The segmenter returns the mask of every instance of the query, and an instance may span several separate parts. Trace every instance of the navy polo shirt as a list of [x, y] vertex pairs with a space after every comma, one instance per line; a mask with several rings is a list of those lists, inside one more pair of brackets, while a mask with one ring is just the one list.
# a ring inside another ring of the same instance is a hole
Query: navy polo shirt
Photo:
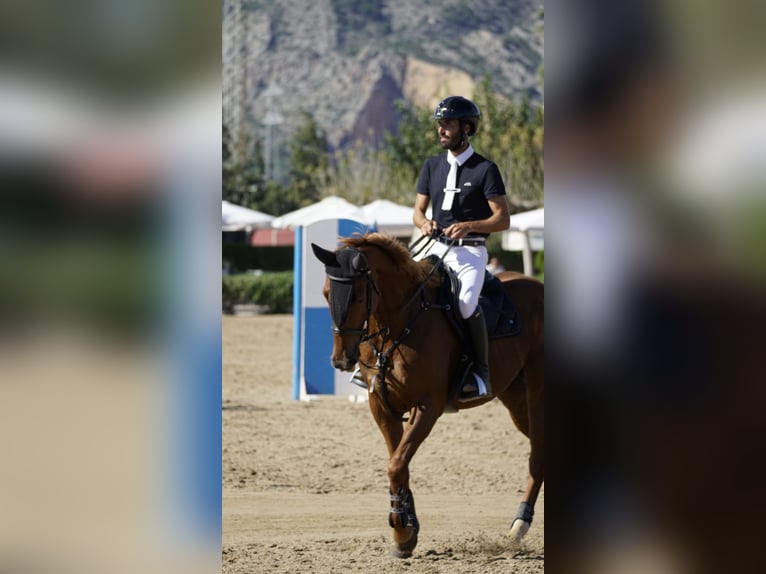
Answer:
[[[459, 222], [481, 220], [488, 218], [492, 213], [487, 198], [506, 195], [505, 187], [498, 168], [495, 163], [474, 152], [457, 170], [457, 186], [461, 191], [455, 195], [451, 211], [443, 211], [441, 207], [444, 196], [444, 189], [450, 166], [444, 153], [427, 159], [421, 171], [417, 185], [417, 193], [429, 196], [432, 206], [433, 218], [442, 230], [453, 224]], [[487, 237], [487, 233], [471, 235]]]

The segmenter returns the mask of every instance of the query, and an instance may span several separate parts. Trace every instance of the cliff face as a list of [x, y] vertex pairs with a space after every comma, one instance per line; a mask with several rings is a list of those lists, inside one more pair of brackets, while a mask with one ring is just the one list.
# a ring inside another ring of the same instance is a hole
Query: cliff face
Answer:
[[[244, 100], [247, 113], [256, 126], [261, 125], [268, 111], [266, 89], [275, 84], [283, 93], [272, 99], [271, 113], [280, 116], [279, 131], [289, 135], [299, 118], [297, 111], [302, 108], [314, 116], [333, 146], [342, 146], [358, 138], [378, 137], [395, 125], [394, 101], [403, 98], [431, 108], [443, 96], [456, 93], [471, 97], [474, 84], [490, 73], [494, 89], [508, 96], [526, 92], [538, 97], [539, 70], [542, 59], [542, 8], [537, 0], [430, 0], [414, 3], [409, 0], [235, 0], [241, 3], [240, 48], [245, 64]], [[224, 3], [224, 67], [231, 64], [236, 44], [230, 36], [233, 0]]]

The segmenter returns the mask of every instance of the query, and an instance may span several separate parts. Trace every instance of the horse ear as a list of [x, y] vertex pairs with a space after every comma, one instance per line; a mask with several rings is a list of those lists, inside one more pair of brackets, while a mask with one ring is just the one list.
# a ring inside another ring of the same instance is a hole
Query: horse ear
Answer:
[[312, 250], [316, 258], [327, 266], [335, 267], [339, 266], [337, 258], [336, 253], [325, 249], [313, 243], [311, 243]]
[[368, 269], [366, 258], [363, 253], [359, 252], [353, 258], [351, 263], [353, 269], [359, 272], [366, 272]]

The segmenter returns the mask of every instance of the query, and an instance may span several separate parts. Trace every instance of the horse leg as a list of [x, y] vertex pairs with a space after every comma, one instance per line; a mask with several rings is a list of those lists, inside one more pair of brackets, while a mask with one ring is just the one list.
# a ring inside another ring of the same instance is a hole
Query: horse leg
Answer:
[[513, 383], [498, 396], [500, 400], [508, 410], [514, 424], [518, 430], [529, 439], [529, 415], [527, 407], [526, 386], [523, 369], [512, 382]]
[[529, 424], [529, 435], [531, 448], [529, 460], [529, 472], [526, 491], [510, 530], [509, 535], [513, 544], [518, 544], [529, 529], [533, 518], [535, 504], [544, 479], [543, 451], [544, 447], [544, 400], [542, 380], [542, 367], [538, 372], [535, 365], [528, 365], [525, 369], [525, 374], [528, 418]]
[[411, 416], [410, 421], [405, 427], [401, 439], [391, 455], [388, 465], [388, 472], [391, 501], [391, 510], [389, 516], [389, 523], [393, 530], [393, 546], [390, 554], [398, 558], [405, 558], [410, 557], [418, 541], [419, 524], [416, 516], [413, 496], [409, 486], [409, 464], [418, 448], [429, 434], [441, 413], [434, 406], [418, 405], [416, 417]]
[[372, 415], [382, 434], [386, 443], [389, 457], [390, 458], [400, 443], [403, 433], [403, 425], [401, 420], [391, 417], [375, 394], [371, 394], [369, 404]]
[[[376, 395], [371, 395], [369, 404], [373, 417], [385, 440], [389, 456], [389, 470], [394, 453], [400, 445], [404, 430], [402, 421], [390, 415]], [[394, 527], [394, 517], [400, 507], [404, 511], [403, 500], [405, 496], [404, 489], [395, 491], [390, 486], [391, 508], [389, 515], [389, 525]], [[417, 532], [412, 536], [402, 538], [405, 549], [408, 543], [412, 545], [409, 549], [410, 555], [417, 541]], [[404, 558], [406, 551], [397, 546], [395, 533], [395, 544], [391, 551], [392, 555]], [[414, 409], [409, 417], [413, 421]]]
[[[533, 518], [535, 504], [544, 480], [543, 452], [544, 448], [544, 417], [543, 362], [541, 357], [529, 361], [523, 372], [523, 387], [515, 381], [501, 399], [511, 412], [514, 421], [522, 432], [529, 437], [531, 449], [529, 460], [529, 472], [525, 494], [508, 534], [513, 545], [519, 544], [529, 529]], [[523, 391], [523, 398], [519, 393]]]

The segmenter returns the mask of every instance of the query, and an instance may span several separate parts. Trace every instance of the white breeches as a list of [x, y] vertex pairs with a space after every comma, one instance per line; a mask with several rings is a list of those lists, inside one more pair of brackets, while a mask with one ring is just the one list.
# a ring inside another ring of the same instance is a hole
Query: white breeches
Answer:
[[[488, 260], [487, 250], [485, 246], [453, 246], [449, 251], [444, 259], [444, 263], [454, 270], [460, 280], [459, 307], [461, 316], [465, 319], [472, 315], [477, 307], [484, 280], [486, 267]], [[440, 257], [449, 247], [439, 242], [434, 242], [430, 249], [429, 254], [434, 254]]]

